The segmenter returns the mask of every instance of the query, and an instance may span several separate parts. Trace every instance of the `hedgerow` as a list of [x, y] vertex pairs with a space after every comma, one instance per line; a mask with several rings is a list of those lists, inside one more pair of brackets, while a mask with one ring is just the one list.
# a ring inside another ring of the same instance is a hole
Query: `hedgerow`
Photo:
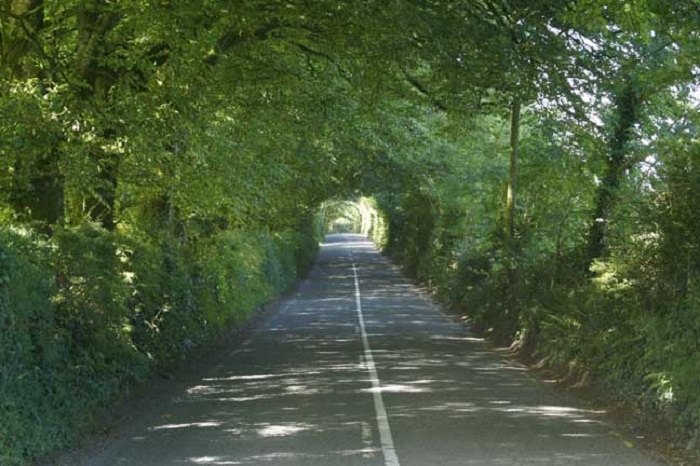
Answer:
[[276, 234], [224, 232], [189, 245], [172, 238], [149, 239], [143, 235], [114, 233], [92, 224], [62, 229], [49, 239], [26, 230], [6, 228], [0, 231], [0, 366], [0, 465], [25, 465], [31, 460], [73, 442], [76, 434], [90, 429], [98, 415], [132, 387], [158, 371], [168, 370], [196, 346], [204, 346], [231, 325], [243, 322], [256, 308], [291, 286], [313, 257], [316, 244], [303, 234], [292, 232]]

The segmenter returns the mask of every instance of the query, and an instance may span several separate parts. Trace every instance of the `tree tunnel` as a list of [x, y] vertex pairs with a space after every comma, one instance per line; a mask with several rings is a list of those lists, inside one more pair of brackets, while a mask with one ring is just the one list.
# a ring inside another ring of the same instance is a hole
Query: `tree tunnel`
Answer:
[[624, 397], [669, 410], [691, 431], [698, 428], [699, 412], [697, 354], [700, 284], [698, 98], [698, 9], [695, 1], [614, 2], [596, 1], [460, 1], [330, 2], [213, 0], [130, 2], [7, 0], [0, 2], [0, 356], [2, 365], [0, 419], [0, 464], [22, 465], [68, 442], [86, 427], [83, 413], [93, 413], [150, 374], [161, 373], [286, 290], [304, 274], [325, 232], [353, 231], [369, 236], [412, 275], [494, 341], [513, 344], [575, 374], [596, 374]]

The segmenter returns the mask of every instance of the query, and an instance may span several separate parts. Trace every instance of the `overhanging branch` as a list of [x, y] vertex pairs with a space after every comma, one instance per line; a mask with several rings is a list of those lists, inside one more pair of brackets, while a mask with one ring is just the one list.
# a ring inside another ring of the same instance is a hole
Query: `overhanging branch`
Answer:
[[212, 54], [207, 56], [204, 60], [205, 63], [210, 66], [215, 66], [219, 63], [220, 56], [238, 44], [245, 41], [248, 38], [261, 39], [265, 37], [271, 32], [284, 26], [279, 21], [273, 21], [256, 29], [252, 33], [246, 34], [232, 30], [225, 33], [218, 39], [215, 50]]
[[446, 112], [448, 111], [448, 107], [431, 93], [417, 78], [409, 73], [406, 69], [402, 69], [404, 76], [408, 83], [412, 85], [418, 92], [427, 97], [434, 106], [440, 110]]
[[317, 57], [322, 58], [332, 64], [336, 69], [342, 78], [349, 82], [352, 76], [352, 73], [345, 69], [335, 58], [328, 54], [314, 49], [304, 44], [293, 41], [288, 42], [297, 47], [304, 52]]

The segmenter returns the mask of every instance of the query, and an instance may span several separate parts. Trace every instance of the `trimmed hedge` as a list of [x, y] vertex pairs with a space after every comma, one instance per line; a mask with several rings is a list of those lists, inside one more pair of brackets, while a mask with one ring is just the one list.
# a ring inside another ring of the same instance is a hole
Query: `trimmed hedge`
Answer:
[[138, 232], [112, 233], [90, 224], [58, 231], [50, 240], [21, 229], [0, 229], [0, 366], [0, 464], [10, 466], [26, 465], [38, 457], [71, 443], [78, 433], [90, 429], [96, 415], [137, 382], [181, 359], [194, 346], [205, 344], [227, 327], [244, 321], [259, 306], [292, 285], [314, 257], [318, 243], [311, 236], [297, 232], [269, 233], [226, 232], [184, 245], [176, 238], [152, 238]]

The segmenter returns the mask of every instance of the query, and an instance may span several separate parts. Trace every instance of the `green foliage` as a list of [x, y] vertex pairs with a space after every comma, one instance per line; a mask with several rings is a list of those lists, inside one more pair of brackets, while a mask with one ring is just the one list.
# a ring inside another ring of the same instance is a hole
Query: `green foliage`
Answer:
[[2, 309], [0, 339], [0, 359], [3, 369], [0, 379], [0, 414], [3, 419], [0, 429], [0, 459], [3, 464], [21, 464], [26, 457], [36, 454], [34, 445], [51, 445], [65, 440], [65, 430], [41, 432], [33, 427], [39, 418], [55, 425], [62, 417], [60, 401], [53, 399], [45, 389], [46, 383], [64, 364], [65, 354], [62, 347], [67, 335], [54, 325], [55, 314], [49, 303], [50, 298], [54, 291], [48, 270], [43, 267], [49, 260], [50, 250], [36, 238], [27, 238], [28, 232], [2, 232], [0, 255], [0, 265], [2, 280], [0, 287], [0, 299]]
[[71, 441], [76, 432], [91, 427], [93, 416], [135, 383], [147, 377], [154, 369], [165, 370], [195, 346], [205, 344], [229, 325], [243, 321], [259, 306], [287, 288], [308, 265], [318, 245], [300, 233], [259, 234], [221, 233], [191, 245], [180, 244], [175, 238], [150, 239], [142, 235], [116, 234], [94, 225], [86, 224], [79, 227], [62, 229], [49, 239], [36, 235], [25, 229], [5, 229], [0, 232], [0, 300], [2, 307], [0, 342], [0, 362], [3, 368], [0, 384], [0, 411], [3, 421], [0, 425], [0, 463], [17, 466]]
[[290, 285], [311, 261], [324, 232], [339, 228], [368, 235], [438, 293], [497, 339], [508, 342], [515, 338], [551, 362], [576, 372], [594, 372], [628, 399], [678, 412], [685, 426], [698, 423], [697, 354], [699, 244], [697, 76], [700, 42], [697, 7], [692, 1], [580, 2], [527, 1], [317, 2], [243, 2], [235, 7], [218, 0], [179, 2], [4, 1], [0, 7], [0, 276], [2, 384], [0, 439], [3, 463], [20, 464], [67, 442], [90, 422], [91, 414], [153, 371], [161, 371]]

